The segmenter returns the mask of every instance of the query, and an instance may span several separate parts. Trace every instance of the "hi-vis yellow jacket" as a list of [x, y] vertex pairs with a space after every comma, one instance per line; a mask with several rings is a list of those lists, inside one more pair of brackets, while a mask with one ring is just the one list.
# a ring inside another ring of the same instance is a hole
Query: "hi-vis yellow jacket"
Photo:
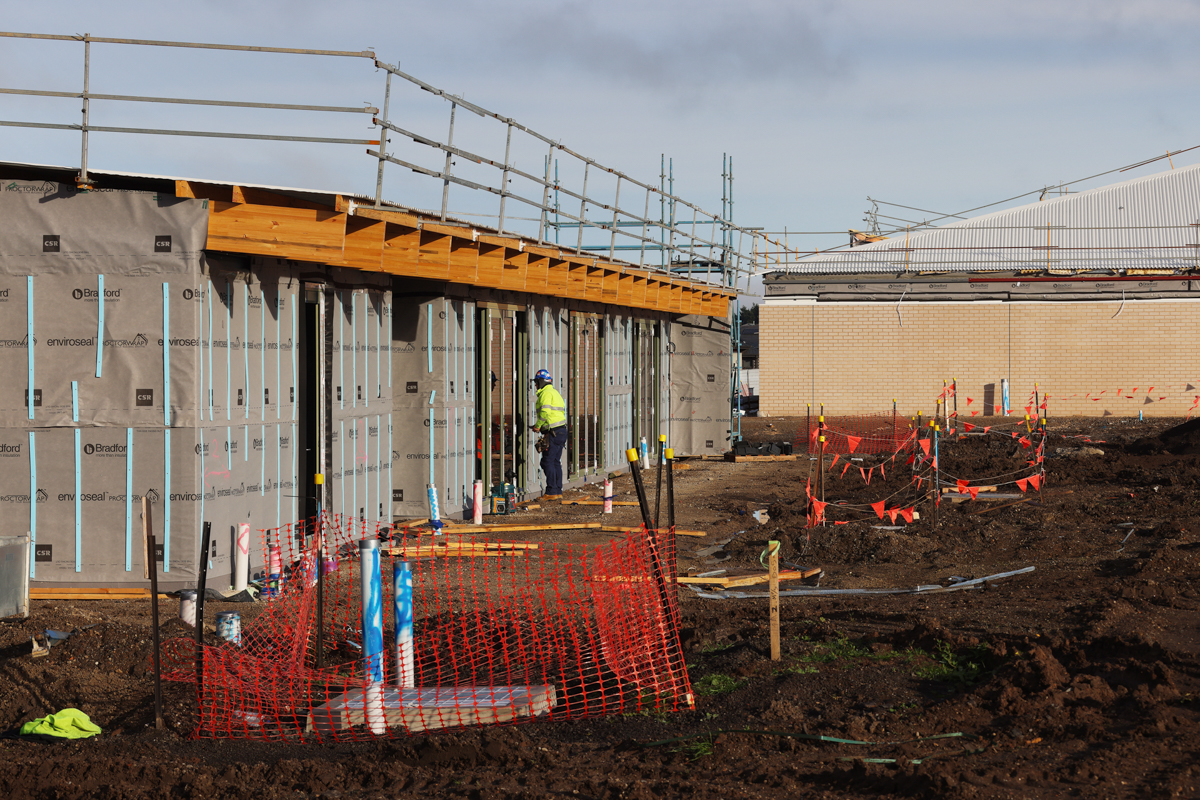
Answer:
[[562, 397], [552, 384], [547, 384], [537, 391], [536, 398], [537, 424], [538, 430], [545, 431], [563, 425], [566, 421], [566, 405]]

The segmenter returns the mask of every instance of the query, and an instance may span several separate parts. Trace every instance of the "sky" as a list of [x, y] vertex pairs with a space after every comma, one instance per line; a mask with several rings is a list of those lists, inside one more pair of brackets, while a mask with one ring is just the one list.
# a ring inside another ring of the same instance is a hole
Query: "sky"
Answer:
[[[675, 193], [713, 214], [722, 211], [722, 160], [732, 161], [734, 222], [772, 232], [799, 251], [845, 245], [847, 228], [867, 229], [868, 197], [924, 211], [880, 204], [881, 224], [905, 225], [937, 213], [958, 212], [1200, 145], [1200, 111], [1195, 80], [1200, 73], [1200, 0], [1008, 0], [1001, 2], [842, 0], [835, 2], [617, 0], [601, 3], [540, 0], [343, 0], [339, 2], [198, 0], [185, 4], [125, 0], [31, 3], [0, 0], [6, 31], [352, 51], [373, 50], [381, 61], [525, 126], [631, 178], [658, 186], [662, 157], [671, 159]], [[96, 45], [90, 51], [92, 93], [382, 107], [384, 76], [368, 60]], [[303, 145], [109, 133], [89, 137], [90, 167], [374, 194], [377, 161], [357, 145]], [[203, 108], [93, 101], [90, 122], [99, 125], [378, 138], [369, 115]], [[82, 78], [82, 44], [0, 39], [0, 88], [78, 91]], [[75, 165], [80, 163], [79, 133], [0, 127], [0, 160]], [[396, 83], [388, 116], [407, 130], [444, 141], [448, 130], [448, 103], [409, 84]], [[0, 120], [79, 122], [79, 101], [0, 94]], [[458, 110], [454, 143], [498, 161], [504, 154], [505, 126]], [[397, 168], [388, 172], [383, 197], [420, 208], [440, 208], [441, 182]], [[1200, 161], [1200, 149], [1069, 187], [1081, 190]], [[495, 197], [456, 188], [447, 200], [450, 214], [497, 214]], [[541, 174], [545, 144], [519, 135], [511, 153], [518, 169]], [[441, 169], [445, 157], [392, 133], [391, 151], [430, 169]], [[592, 170], [588, 194], [601, 200], [617, 191], [612, 175]], [[579, 189], [583, 163], [560, 155], [560, 180]], [[620, 204], [643, 214], [644, 192], [626, 181]], [[483, 177], [488, 169], [454, 162], [455, 174]], [[518, 220], [531, 209], [512, 202], [507, 213]]]

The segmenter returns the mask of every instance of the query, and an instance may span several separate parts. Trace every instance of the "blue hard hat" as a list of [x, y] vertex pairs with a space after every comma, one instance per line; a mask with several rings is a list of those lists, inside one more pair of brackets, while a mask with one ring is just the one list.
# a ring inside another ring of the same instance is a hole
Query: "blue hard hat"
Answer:
[[552, 378], [551, 373], [547, 370], [543, 369], [539, 369], [534, 376], [535, 380], [543, 380], [548, 382], [552, 382]]

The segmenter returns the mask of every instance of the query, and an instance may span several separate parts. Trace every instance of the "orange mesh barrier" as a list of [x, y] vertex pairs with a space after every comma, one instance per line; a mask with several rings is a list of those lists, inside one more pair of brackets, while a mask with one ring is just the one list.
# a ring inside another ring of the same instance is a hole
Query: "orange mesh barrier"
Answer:
[[[673, 533], [651, 541], [644, 531], [594, 546], [487, 541], [480, 537], [451, 533], [440, 536], [371, 528], [331, 516], [322, 527], [328, 570], [322, 585], [315, 581], [318, 537], [312, 524], [263, 531], [265, 543], [279, 546], [283, 569], [276, 594], [269, 602], [241, 605], [241, 641], [204, 645], [197, 737], [317, 741], [346, 741], [398, 736], [475, 725], [586, 718], [640, 710], [670, 711], [691, 706], [692, 696], [678, 641], [678, 611], [674, 570], [661, 568], [676, 561]], [[383, 650], [370, 663], [363, 657], [362, 608], [358, 541], [369, 536], [382, 539], [380, 566], [383, 601]], [[393, 604], [393, 561], [406, 560], [412, 571], [412, 643], [397, 646]], [[195, 643], [175, 639], [164, 646], [166, 670], [173, 680], [195, 681]], [[318, 626], [318, 604], [325, 609]]]

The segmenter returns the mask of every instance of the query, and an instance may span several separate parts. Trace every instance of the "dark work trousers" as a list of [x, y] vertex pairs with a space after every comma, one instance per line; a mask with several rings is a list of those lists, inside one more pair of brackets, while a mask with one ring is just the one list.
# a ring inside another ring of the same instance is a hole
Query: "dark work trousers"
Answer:
[[540, 465], [546, 477], [546, 483], [545, 494], [556, 495], [562, 495], [562, 468], [561, 459], [563, 450], [567, 440], [567, 426], [562, 426], [551, 429], [546, 435], [549, 447], [541, 456]]

